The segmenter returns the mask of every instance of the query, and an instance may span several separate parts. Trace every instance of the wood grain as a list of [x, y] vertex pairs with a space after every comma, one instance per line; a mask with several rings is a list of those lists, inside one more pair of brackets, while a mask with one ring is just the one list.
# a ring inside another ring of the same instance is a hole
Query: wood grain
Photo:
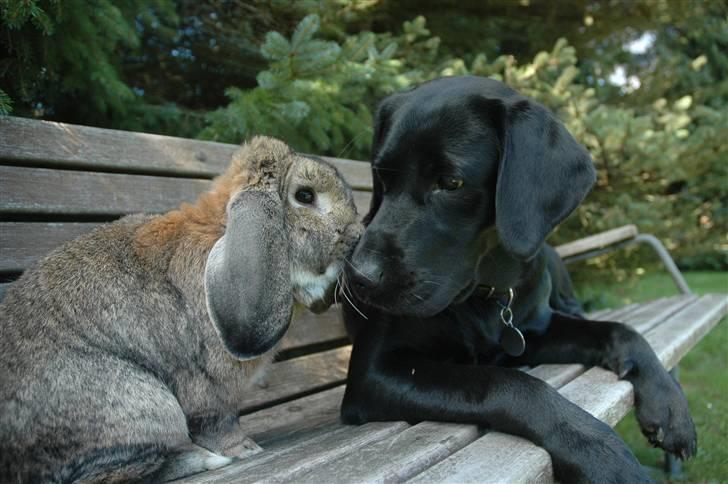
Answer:
[[341, 313], [341, 309], [339, 305], [335, 305], [323, 313], [317, 315], [305, 309], [301, 309], [295, 313], [290, 327], [279, 347], [279, 351], [291, 350], [297, 348], [346, 339], [347, 335], [343, 322]]
[[100, 226], [100, 223], [40, 223], [6, 222], [0, 224], [0, 252], [2, 256], [0, 260], [0, 273], [15, 272], [21, 272], [51, 251], [61, 245]]
[[[489, 432], [487, 438], [478, 439], [455, 454], [406, 482], [422, 484], [451, 482], [461, 484], [544, 484], [553, 482], [553, 472], [550, 455], [543, 449], [522, 438], [497, 432]], [[506, 467], [511, 471], [506, 475], [493, 470], [501, 467]]]
[[[94, 171], [153, 174], [202, 178], [212, 178], [224, 171], [238, 145], [187, 139], [144, 133], [120, 131], [53, 122], [3, 116], [0, 120], [0, 158], [3, 164], [8, 164]], [[334, 165], [353, 188], [371, 190], [371, 176], [369, 163], [326, 157], [321, 157]]]
[[[157, 176], [89, 172], [6, 166], [0, 166], [0, 215], [17, 214], [35, 215], [94, 216], [116, 217], [132, 213], [162, 213], [176, 208], [183, 202], [194, 202], [198, 195], [210, 187], [210, 180], [201, 179], [161, 177]], [[370, 192], [354, 192], [354, 200], [360, 214], [368, 212]]]
[[638, 230], [636, 226], [631, 224], [603, 232], [561, 245], [555, 247], [558, 254], [564, 258], [584, 253], [592, 250], [597, 249], [623, 241], [634, 237], [638, 234]]
[[[489, 433], [416, 477], [415, 482], [438, 482], [445, 477], [452, 482], [516, 483], [539, 482], [553, 482], [553, 473], [550, 458], [546, 452], [538, 450], [537, 446], [523, 439], [498, 433]], [[675, 364], [727, 311], [726, 295], [711, 295], [697, 299], [678, 296], [667, 301], [689, 301], [650, 329], [644, 337], [652, 344], [661, 362], [668, 368]], [[562, 387], [559, 392], [597, 417], [613, 425], [623, 417], [632, 407], [633, 389], [628, 382], [618, 380], [616, 375], [600, 368], [592, 368]], [[499, 455], [505, 451], [514, 457], [507, 460], [510, 465], [500, 466], [484, 451], [489, 449], [506, 449], [495, 453]], [[653, 304], [650, 319], [660, 318], [661, 309]], [[638, 318], [646, 317], [644, 311], [633, 313]]]
[[310, 439], [299, 440], [290, 446], [262, 452], [250, 458], [213, 471], [176, 481], [182, 483], [223, 483], [236, 482], [240, 483], [261, 482], [281, 482], [294, 480], [299, 475], [314, 467], [336, 461], [343, 456], [358, 452], [387, 437], [401, 432], [409, 426], [403, 422], [375, 422], [359, 426], [341, 426], [330, 432], [319, 434]]
[[[324, 397], [323, 393], [311, 395], [282, 404], [260, 410], [240, 419], [241, 424], [264, 446], [272, 442], [285, 442], [287, 438], [295, 438], [296, 434], [305, 434], [326, 425], [334, 426], [338, 418], [338, 409], [344, 390], [343, 386], [326, 391], [332, 395]], [[408, 467], [393, 466], [389, 468], [377, 467], [383, 472], [399, 472], [400, 481], [405, 475], [414, 475], [425, 467], [449, 455], [454, 449], [451, 445], [462, 446], [464, 441], [457, 440], [449, 441], [453, 428], [459, 429], [455, 432], [469, 442], [478, 436], [472, 434], [476, 426], [460, 426], [448, 423], [445, 427], [437, 426], [428, 429], [428, 440], [421, 440], [417, 430], [410, 435], [419, 437], [412, 438], [407, 452], [400, 457], [409, 462]], [[534, 376], [541, 378], [553, 385], [558, 386], [574, 378], [583, 372], [582, 365], [543, 365], [531, 371]], [[395, 441], [387, 440], [381, 445], [385, 448], [391, 446], [401, 446], [405, 435], [397, 436]], [[268, 464], [271, 473], [284, 466], [275, 459]], [[382, 459], [391, 459], [388, 452]], [[351, 466], [357, 466], [362, 464], [353, 462]], [[438, 446], [437, 442], [446, 442]], [[297, 480], [303, 479], [297, 475]], [[367, 450], [369, 456], [372, 451]]]
[[343, 383], [345, 379], [351, 350], [351, 345], [300, 357], [273, 364], [267, 374], [261, 379], [261, 383], [252, 388], [240, 403], [241, 413], [249, 413], [259, 408], [279, 401], [292, 399], [297, 396], [328, 388]]
[[[478, 426], [436, 422], [422, 422], [394, 435], [368, 446], [360, 452], [350, 454], [312, 469], [306, 473], [295, 476], [295, 483], [316, 483], [330, 481], [333, 475], [340, 482], [400, 482], [431, 466], [476, 439], [479, 435]], [[276, 479], [275, 473], [271, 478]]]
[[239, 418], [240, 424], [247, 434], [261, 446], [266, 447], [270, 441], [286, 438], [300, 431], [309, 431], [325, 425], [331, 425], [339, 422], [340, 405], [345, 389], [344, 384], [333, 388], [254, 412]]
[[0, 166], [0, 214], [88, 215], [114, 217], [132, 213], [160, 213], [178, 207], [181, 202], [193, 202], [199, 193], [209, 188], [211, 182], [201, 179], [185, 179], [153, 176], [87, 172], [20, 167]]

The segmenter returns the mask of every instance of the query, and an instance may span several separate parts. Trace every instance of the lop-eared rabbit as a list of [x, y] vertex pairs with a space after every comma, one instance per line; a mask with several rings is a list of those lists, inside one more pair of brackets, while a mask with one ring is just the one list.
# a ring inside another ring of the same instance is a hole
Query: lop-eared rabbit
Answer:
[[160, 216], [132, 215], [102, 227], [55, 250], [12, 285], [0, 307], [0, 482], [43, 482], [165, 480], [220, 467], [256, 448], [237, 422], [238, 407], [252, 380], [271, 359], [272, 350], [289, 326], [294, 301], [318, 312], [330, 306], [342, 263], [361, 233], [350, 189], [332, 166], [317, 158], [300, 155], [278, 140], [258, 136], [236, 153], [228, 170], [194, 203]]

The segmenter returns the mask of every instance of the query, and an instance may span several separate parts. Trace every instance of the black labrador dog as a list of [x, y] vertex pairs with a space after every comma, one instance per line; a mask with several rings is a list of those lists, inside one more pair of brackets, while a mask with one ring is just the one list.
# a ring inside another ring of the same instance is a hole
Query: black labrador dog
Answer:
[[470, 76], [436, 80], [384, 99], [376, 115], [372, 160], [374, 191], [364, 233], [345, 272], [354, 299], [344, 307], [345, 322], [354, 344], [341, 416], [346, 423], [388, 420], [470, 422], [526, 438], [549, 451], [557, 478], [565, 482], [642, 482], [650, 480], [633, 455], [610, 427], [574, 405], [547, 384], [511, 367], [547, 363], [578, 363], [605, 367], [635, 385], [636, 415], [643, 432], [652, 443], [684, 459], [696, 452], [696, 434], [685, 398], [677, 382], [662, 367], [648, 343], [637, 332], [620, 323], [584, 320], [563, 263], [543, 239], [580, 203], [596, 179], [591, 157], [547, 109], [497, 81]]

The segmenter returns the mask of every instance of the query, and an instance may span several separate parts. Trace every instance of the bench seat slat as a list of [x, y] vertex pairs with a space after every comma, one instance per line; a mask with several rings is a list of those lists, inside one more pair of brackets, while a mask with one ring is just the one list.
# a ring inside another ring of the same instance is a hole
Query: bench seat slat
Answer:
[[276, 469], [279, 481], [298, 475], [313, 467], [337, 460], [343, 456], [356, 452], [392, 435], [399, 434], [409, 426], [403, 422], [374, 422], [359, 426], [339, 426], [329, 432], [316, 433], [311, 439], [299, 439], [292, 445], [262, 452], [247, 459], [233, 463], [223, 468], [175, 481], [181, 483], [227, 483], [232, 482], [243, 483], [264, 480], [271, 475], [271, 469]]
[[[213, 178], [225, 169], [238, 145], [173, 137], [153, 134], [104, 129], [70, 124], [2, 116], [0, 120], [0, 164], [8, 164], [94, 171], [153, 174], [180, 177]], [[334, 165], [355, 189], [371, 190], [372, 183], [369, 163], [328, 157], [322, 157]]]
[[[509, 483], [552, 482], [553, 478], [550, 458], [547, 453], [534, 451], [535, 445], [517, 437], [492, 432], [417, 476], [412, 482], [431, 482], [441, 480], [445, 478], [459, 482]], [[668, 368], [672, 367], [690, 348], [726, 314], [727, 304], [725, 295], [708, 295], [691, 302], [649, 331], [645, 336], [655, 350], [660, 361]], [[563, 395], [578, 404], [597, 417], [613, 425], [623, 417], [632, 407], [633, 390], [630, 383], [618, 380], [615, 374], [595, 366], [560, 389]], [[506, 444], [512, 453], [519, 456], [518, 461], [508, 460], [508, 465], [495, 465], [493, 460], [483, 458], [488, 450]]]
[[303, 431], [307, 432], [325, 425], [334, 425], [339, 423], [340, 406], [346, 387], [342, 384], [333, 388], [260, 410], [240, 417], [239, 422], [246, 434], [265, 449], [269, 442], [284, 439], [293, 434]]
[[348, 337], [342, 320], [340, 307], [338, 305], [330, 308], [323, 313], [317, 315], [307, 310], [303, 309], [295, 313], [290, 327], [278, 348], [279, 351], [289, 351], [303, 347], [326, 343], [341, 341], [345, 341]]
[[[529, 374], [542, 379], [551, 385], [558, 388], [564, 385], [568, 385], [572, 381], [578, 379], [584, 370], [582, 365], [570, 364], [572, 365], [542, 365], [529, 371]], [[363, 475], [364, 480], [371, 481], [380, 482], [384, 480], [391, 480], [400, 481], [413, 476], [428, 466], [414, 466], [407, 467], [400, 463], [400, 465], [394, 467], [391, 471], [397, 473], [395, 479], [383, 479], [378, 475]], [[430, 449], [424, 447], [419, 451], [427, 454], [420, 459], [423, 462], [428, 462], [426, 458], [435, 458]], [[634, 306], [631, 311], [627, 316], [629, 321], [634, 322], [633, 315], [639, 311], [639, 306]], [[444, 433], [435, 435], [432, 438], [439, 438], [443, 439], [447, 437]], [[470, 425], [460, 425], [464, 428], [474, 429], [477, 427]], [[411, 450], [407, 451], [410, 455], [418, 453]], [[541, 455], [538, 452], [528, 451], [537, 456]], [[317, 476], [323, 479], [324, 473], [323, 472]], [[371, 460], [371, 455], [366, 457]], [[414, 461], [414, 456], [409, 458]], [[678, 299], [685, 299], [679, 296]]]
[[280, 362], [274, 363], [258, 384], [252, 387], [249, 392], [241, 402], [241, 413], [247, 413], [277, 401], [292, 399], [299, 395], [308, 394], [344, 383], [351, 351], [351, 345], [338, 348]]
[[[411, 427], [407, 426], [408, 430], [395, 434], [375, 446], [367, 448], [365, 452], [351, 454], [336, 461], [335, 470], [348, 463], [352, 473], [350, 477], [357, 475], [357, 480], [376, 481], [392, 479], [401, 480], [411, 476], [428, 466], [440, 460], [478, 437], [477, 426], [426, 422]], [[305, 475], [287, 468], [287, 464], [276, 458], [267, 458], [267, 450], [255, 458], [265, 460], [266, 464], [261, 470], [260, 479], [279, 481], [289, 480], [302, 481], [327, 480], [326, 476], [330, 474], [329, 464], [324, 463], [320, 466], [309, 466], [310, 472]], [[297, 412], [306, 402], [301, 399], [278, 406], [261, 410], [249, 416], [242, 416], [240, 421], [245, 429], [247, 423], [251, 424], [251, 432], [259, 432], [262, 424], [273, 421], [294, 404]], [[565, 374], [575, 377], [583, 371], [582, 365], [541, 365], [540, 376], [554, 386], [559, 386], [568, 380]], [[336, 421], [324, 420], [309, 424], [289, 415], [280, 428], [285, 431], [293, 427], [297, 431], [312, 429], [324, 424], [331, 424]], [[209, 473], [199, 475], [200, 481], [194, 479], [198, 476], [190, 477], [189, 482], [222, 482], [235, 474], [228, 473], [218, 481], [209, 481]], [[242, 468], [237, 468], [242, 473], [235, 478], [245, 482], [255, 482], [251, 475]], [[338, 415], [338, 407], [344, 389], [331, 390]], [[397, 453], [398, 459], [393, 458], [392, 448], [404, 448], [406, 443], [410, 443], [405, 452]], [[341, 427], [352, 428], [334, 424], [332, 430], [337, 433]], [[323, 407], [328, 412], [333, 413], [330, 402]], [[384, 462], [371, 463], [375, 456]], [[264, 438], [271, 439], [271, 433], [263, 433]], [[369, 473], [362, 474], [365, 469], [369, 469]], [[377, 475], [370, 475], [372, 471]]]
[[[315, 468], [307, 473], [295, 476], [295, 483], [317, 483], [330, 481], [332, 476], [336, 476], [336, 480], [342, 482], [399, 482], [445, 458], [476, 439], [481, 434], [476, 426], [437, 422], [423, 422], [409, 428], [398, 434], [390, 437], [357, 452]], [[271, 468], [271, 480], [278, 480], [277, 473]]]
[[[315, 468], [303, 475], [296, 476], [295, 482], [326, 482], [328, 476], [334, 475], [341, 476], [343, 481], [373, 482], [401, 482], [414, 476], [451, 455], [477, 439], [481, 434], [476, 425], [435, 422], [421, 422], [368, 448], [363, 452], [349, 455], [338, 460]], [[541, 365], [538, 373], [531, 369], [528, 374], [540, 375], [547, 383], [557, 387], [570, 380], [567, 376], [576, 377], [583, 371], [582, 365]], [[276, 468], [271, 468], [271, 477], [277, 481]]]

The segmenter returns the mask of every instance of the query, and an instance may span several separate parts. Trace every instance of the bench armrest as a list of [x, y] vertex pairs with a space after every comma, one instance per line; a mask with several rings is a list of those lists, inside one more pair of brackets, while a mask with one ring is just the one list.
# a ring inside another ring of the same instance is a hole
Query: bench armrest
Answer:
[[577, 240], [569, 243], [556, 246], [555, 249], [559, 255], [567, 264], [601, 255], [632, 244], [643, 243], [649, 245], [656, 253], [672, 278], [679, 291], [684, 294], [693, 294], [674, 261], [662, 243], [655, 236], [648, 234], [640, 234], [635, 225], [630, 224]]
[[630, 224], [593, 235], [554, 247], [561, 258], [564, 259], [586, 253], [625, 241], [633, 238], [637, 236], [639, 232], [635, 225]]

